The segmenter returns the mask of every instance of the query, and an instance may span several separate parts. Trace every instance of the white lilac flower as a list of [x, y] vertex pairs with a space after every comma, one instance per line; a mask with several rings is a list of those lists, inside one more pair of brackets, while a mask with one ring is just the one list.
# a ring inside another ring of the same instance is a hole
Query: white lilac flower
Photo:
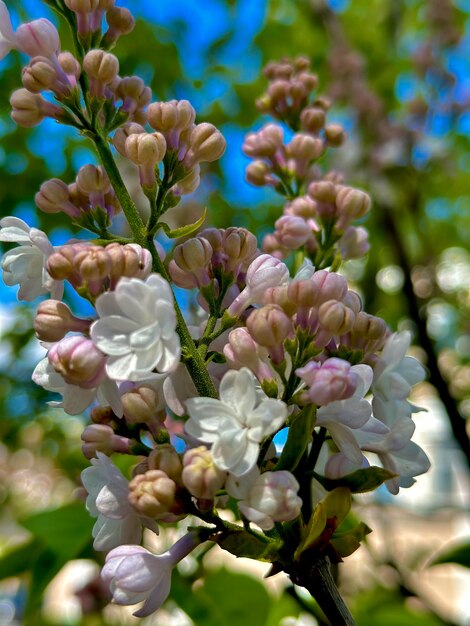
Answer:
[[259, 475], [252, 485], [247, 498], [238, 503], [239, 511], [250, 521], [254, 522], [263, 530], [269, 530], [273, 528], [275, 522], [283, 522], [293, 520], [299, 515], [302, 504], [301, 498], [297, 495], [299, 488], [299, 483], [290, 472], [284, 470], [273, 472], [265, 472]]
[[173, 568], [201, 542], [196, 533], [190, 532], [180, 539], [166, 552], [160, 555], [155, 555], [139, 545], [122, 545], [112, 550], [107, 556], [101, 575], [103, 580], [109, 587], [115, 603], [121, 605], [132, 605], [145, 601], [143, 606], [133, 614], [138, 617], [147, 617], [162, 606], [169, 594], [171, 585], [171, 577]]
[[97, 458], [91, 459], [91, 466], [82, 471], [81, 475], [82, 483], [89, 495], [86, 501], [86, 507], [92, 517], [98, 518], [93, 528], [94, 548], [100, 551], [108, 551], [125, 543], [140, 543], [144, 526], [158, 533], [158, 529], [154, 520], [139, 515], [132, 507], [128, 499], [129, 491], [128, 482], [124, 476], [108, 457], [101, 452], [97, 452]]
[[52, 401], [48, 403], [50, 406], [63, 408], [65, 412], [71, 415], [77, 415], [81, 413], [97, 399], [101, 406], [111, 406], [113, 411], [117, 416], [121, 417], [123, 413], [118, 388], [116, 383], [107, 377], [96, 387], [90, 388], [84, 388], [67, 383], [63, 378], [54, 368], [47, 357], [39, 362], [32, 375], [32, 379], [35, 383], [49, 391], [63, 395], [62, 401]]
[[114, 292], [108, 292], [99, 296], [96, 301], [96, 309], [100, 318], [91, 327], [90, 334], [94, 342], [100, 350], [109, 356], [106, 368], [109, 377], [115, 380], [126, 380], [139, 381], [149, 379], [154, 369], [161, 373], [172, 371], [176, 368], [180, 360], [181, 351], [179, 338], [176, 332], [176, 317], [171, 289], [168, 283], [158, 274], [151, 274], [145, 281], [137, 278], [121, 278]]
[[18, 300], [31, 301], [41, 295], [49, 293], [52, 299], [60, 300], [63, 294], [63, 281], [54, 280], [48, 273], [46, 269], [47, 258], [55, 251], [45, 233], [35, 228], [31, 228], [21, 219], [9, 216], [0, 220], [0, 241], [19, 244], [19, 246], [5, 253], [2, 259], [3, 278], [6, 285], [11, 286], [19, 283]]
[[206, 397], [197, 397], [187, 400], [186, 404], [190, 417], [185, 426], [187, 433], [202, 442], [212, 444], [211, 452], [216, 466], [237, 476], [243, 475], [256, 465], [260, 448], [260, 444], [265, 438], [278, 430], [286, 420], [288, 410], [286, 404], [280, 400], [270, 399], [257, 389], [254, 376], [246, 367], [238, 371], [230, 370], [224, 376], [220, 385], [220, 400]]
[[357, 434], [362, 429], [366, 428], [368, 432], [372, 432], [382, 435], [389, 432], [389, 428], [379, 420], [372, 417], [372, 408], [370, 404], [364, 397], [371, 385], [373, 373], [371, 368], [366, 365], [356, 365], [350, 369], [357, 377], [357, 387], [352, 397], [342, 400], [334, 401], [321, 407], [317, 411], [316, 425], [327, 428], [333, 440], [343, 454], [351, 461], [359, 465], [362, 463], [363, 457], [360, 446], [357, 440]]

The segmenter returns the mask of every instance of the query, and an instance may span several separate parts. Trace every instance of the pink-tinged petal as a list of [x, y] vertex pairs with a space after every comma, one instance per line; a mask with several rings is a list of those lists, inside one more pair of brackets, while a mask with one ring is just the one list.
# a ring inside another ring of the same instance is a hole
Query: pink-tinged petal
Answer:
[[351, 372], [353, 372], [357, 375], [358, 379], [356, 390], [353, 396], [361, 398], [364, 397], [369, 390], [372, 384], [374, 373], [371, 367], [367, 365], [363, 364], [359, 364], [351, 367]]
[[30, 237], [31, 243], [35, 245], [44, 255], [48, 256], [54, 252], [54, 249], [49, 240], [44, 232], [35, 228], [30, 228]]
[[0, 241], [16, 243], [30, 243], [30, 238], [29, 234], [31, 229], [23, 220], [12, 216], [10, 216], [0, 219]]
[[151, 594], [140, 609], [132, 614], [138, 617], [145, 617], [150, 615], [161, 607], [169, 595], [171, 586], [171, 578], [168, 576], [160, 581], [158, 586], [153, 590]]
[[359, 428], [367, 422], [371, 415], [372, 411], [371, 405], [365, 400], [353, 397], [345, 400], [336, 401], [318, 409], [317, 414], [317, 426], [325, 425], [326, 421], [345, 424], [351, 428]]
[[136, 369], [138, 359], [137, 354], [126, 354], [122, 356], [110, 356], [107, 361], [106, 367], [106, 371], [109, 377], [114, 380], [133, 380], [133, 374]]
[[117, 315], [113, 315], [98, 320], [93, 323], [90, 329], [90, 335], [94, 343], [106, 354], [114, 356], [124, 355], [130, 352], [129, 341], [129, 335], [138, 329], [134, 321], [128, 319]]

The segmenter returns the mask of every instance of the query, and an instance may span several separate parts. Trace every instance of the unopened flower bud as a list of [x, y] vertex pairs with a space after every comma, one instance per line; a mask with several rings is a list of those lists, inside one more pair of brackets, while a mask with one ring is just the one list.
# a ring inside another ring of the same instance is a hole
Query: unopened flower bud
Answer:
[[109, 425], [101, 424], [93, 424], [86, 427], [81, 436], [83, 442], [82, 451], [85, 457], [89, 459], [98, 456], [95, 454], [99, 451], [109, 456], [115, 452], [125, 454], [129, 454], [131, 441], [127, 438], [115, 434], [113, 430]]
[[62, 69], [67, 75], [75, 77], [75, 79], [78, 79], [81, 73], [81, 68], [80, 64], [76, 58], [69, 52], [61, 52], [58, 56], [58, 60], [60, 65]]
[[300, 117], [301, 124], [304, 129], [309, 132], [315, 134], [317, 133], [324, 127], [326, 118], [325, 112], [322, 108], [318, 107], [310, 107], [303, 110]]
[[83, 63], [84, 70], [92, 80], [93, 94], [101, 98], [104, 94], [104, 86], [112, 82], [118, 74], [119, 70], [119, 60], [112, 54], [99, 49], [95, 49], [89, 51], [84, 58]]
[[340, 248], [342, 258], [347, 260], [360, 258], [366, 254], [370, 248], [368, 237], [368, 231], [362, 227], [349, 226], [345, 231], [342, 237], [337, 241]]
[[93, 423], [100, 424], [105, 424], [109, 425], [116, 417], [111, 407], [109, 406], [95, 406], [91, 411], [90, 418]]
[[128, 423], [150, 423], [154, 422], [158, 414], [164, 406], [164, 401], [162, 396], [153, 386], [144, 384], [137, 387], [126, 393], [121, 396], [121, 401], [125, 418]]
[[383, 319], [362, 311], [357, 314], [353, 328], [353, 333], [365, 339], [376, 341], [386, 337], [388, 330], [387, 325]]
[[105, 357], [101, 351], [97, 348], [91, 340], [83, 336], [70, 336], [63, 339], [51, 347], [48, 353], [48, 357], [55, 370], [63, 377], [66, 382], [72, 385], [76, 385], [86, 389], [97, 387], [105, 377]]
[[313, 218], [317, 216], [316, 206], [314, 201], [308, 196], [303, 196], [296, 198], [287, 204], [285, 208], [285, 214], [303, 218], [304, 219]]
[[[133, 113], [139, 108], [139, 103], [142, 107], [144, 104], [142, 99], [147, 100], [148, 95], [149, 93], [151, 99], [151, 93], [149, 89], [141, 78], [137, 76], [131, 76], [122, 78], [117, 87], [116, 92], [117, 96], [123, 100], [122, 108], [122, 112]], [[145, 102], [146, 105], [149, 102]]]
[[99, 4], [99, 0], [64, 0], [65, 5], [72, 11], [78, 13], [89, 13], [93, 12], [98, 8]]
[[184, 165], [189, 168], [193, 167], [198, 162], [211, 162], [220, 158], [226, 150], [226, 142], [223, 136], [217, 128], [211, 124], [206, 123], [196, 125], [191, 132], [190, 139], [190, 148], [183, 161]]
[[152, 518], [163, 518], [177, 511], [181, 513], [181, 509], [178, 505], [176, 499], [177, 486], [175, 482], [166, 475], [166, 473], [160, 470], [150, 470], [143, 474], [140, 474], [134, 477], [129, 484], [129, 501], [136, 511], [138, 511], [141, 515]]
[[[207, 285], [210, 279], [207, 270], [212, 258], [213, 250], [208, 240], [202, 237], [194, 237], [175, 247], [173, 255], [173, 265], [176, 264], [180, 270], [193, 275], [196, 279], [199, 286]], [[171, 269], [172, 264], [170, 264], [170, 273]]]
[[309, 135], [302, 133], [297, 133], [286, 147], [286, 150], [288, 157], [301, 160], [308, 162], [319, 157], [323, 151], [323, 145], [321, 140], [314, 138]]
[[104, 249], [98, 246], [91, 246], [78, 252], [77, 253], [74, 260], [74, 266], [77, 272], [87, 281], [99, 281], [108, 276], [111, 270], [111, 260]]
[[274, 157], [275, 153], [283, 146], [283, 129], [279, 126], [275, 124], [266, 124], [261, 130], [256, 133], [249, 133], [246, 137], [242, 149], [247, 156], [258, 158], [267, 157], [269, 158]]
[[181, 483], [181, 475], [183, 467], [180, 457], [174, 447], [170, 444], [159, 444], [157, 447], [153, 449], [148, 458], [148, 470], [162, 470], [166, 475], [177, 483]]
[[337, 189], [335, 184], [329, 181], [319, 181], [311, 183], [308, 189], [308, 194], [314, 199], [320, 202], [325, 203], [334, 203], [336, 199]]
[[243, 228], [230, 227], [224, 232], [223, 248], [229, 258], [226, 262], [226, 269], [231, 272], [241, 262], [251, 262], [257, 250], [257, 240], [255, 236], [247, 230]]
[[39, 93], [50, 88], [54, 83], [56, 79], [56, 69], [49, 59], [45, 57], [37, 57], [32, 59], [30, 63], [22, 70], [22, 83], [27, 90], [33, 93]]
[[21, 24], [16, 31], [16, 40], [19, 48], [24, 52], [31, 57], [43, 57], [52, 58], [56, 56], [60, 49], [60, 41], [58, 32], [54, 25], [47, 19], [42, 18], [25, 24]]
[[335, 300], [329, 300], [321, 305], [318, 312], [320, 324], [326, 330], [335, 335], [341, 335], [347, 333], [353, 326], [355, 318], [353, 311], [342, 303]]
[[193, 496], [201, 500], [213, 500], [216, 494], [222, 487], [228, 474], [216, 467], [213, 461], [211, 452], [204, 446], [186, 450], [183, 459], [184, 468], [182, 474], [182, 480], [184, 485]]
[[370, 209], [371, 203], [370, 197], [365, 192], [346, 186], [338, 188], [336, 199], [336, 205], [341, 214], [345, 214], [351, 220], [360, 218], [367, 214]]
[[90, 321], [77, 318], [73, 315], [69, 307], [64, 303], [60, 301], [49, 299], [40, 303], [37, 310], [34, 321], [34, 330], [39, 340], [49, 342], [56, 342], [63, 338], [69, 331], [83, 332], [87, 331], [90, 325]]
[[10, 103], [12, 107], [11, 118], [19, 125], [27, 128], [32, 127], [38, 124], [46, 117], [58, 118], [62, 113], [62, 109], [58, 106], [46, 100], [39, 94], [29, 92], [27, 89], [20, 89], [13, 92], [10, 98]]
[[348, 290], [348, 284], [346, 279], [339, 274], [325, 270], [319, 270], [313, 274], [311, 279], [317, 291], [317, 304], [323, 303], [329, 300], [335, 300], [340, 301], [346, 294]]
[[146, 132], [143, 126], [134, 122], [130, 122], [117, 129], [114, 135], [113, 139], [113, 143], [115, 147], [122, 156], [127, 157], [126, 152], [125, 143], [128, 137], [133, 134], [141, 134]]
[[96, 193], [104, 194], [110, 190], [111, 184], [107, 175], [102, 166], [96, 166], [89, 164], [81, 167], [79, 170], [76, 178], [76, 182], [79, 190], [86, 195], [92, 195]]
[[346, 139], [346, 134], [342, 126], [338, 124], [330, 124], [325, 127], [325, 137], [329, 145], [334, 147], [338, 147], [342, 145]]
[[295, 311], [297, 305], [292, 299], [289, 294], [289, 289], [291, 284], [285, 284], [267, 289], [263, 295], [263, 304], [275, 304], [281, 307], [287, 315], [292, 315]]
[[126, 140], [125, 147], [126, 155], [131, 161], [140, 166], [141, 184], [151, 186], [155, 183], [155, 175], [154, 168], [157, 163], [163, 160], [166, 150], [166, 141], [163, 135], [158, 132], [150, 134], [146, 133], [129, 135]]
[[77, 245], [74, 244], [70, 245], [64, 245], [55, 252], [50, 255], [47, 261], [46, 268], [49, 274], [56, 280], [70, 279], [76, 271], [74, 263], [77, 253], [85, 248], [91, 247], [92, 246]]
[[[149, 123], [153, 128], [166, 134], [172, 131], [181, 131], [189, 128], [194, 122], [196, 116], [193, 106], [186, 100], [176, 101], [175, 99], [167, 102], [158, 102], [150, 104], [147, 111]], [[172, 144], [171, 147], [174, 148], [177, 146]]]
[[307, 393], [310, 401], [320, 406], [339, 400], [347, 399], [353, 395], [356, 389], [358, 381], [358, 376], [351, 368], [351, 363], [338, 358], [329, 358], [322, 364], [318, 362], [311, 361], [305, 366], [296, 370], [296, 374], [309, 386]]
[[73, 205], [70, 201], [69, 187], [59, 179], [55, 178], [44, 182], [41, 186], [39, 191], [35, 196], [35, 202], [38, 208], [47, 213], [55, 213], [63, 211], [71, 217], [78, 217], [80, 214], [80, 209]]
[[258, 186], [262, 186], [270, 184], [271, 179], [275, 182], [271, 169], [268, 164], [264, 161], [260, 160], [255, 160], [247, 166], [245, 172], [247, 181], [253, 185]]
[[310, 308], [316, 305], [318, 297], [318, 291], [317, 287], [312, 280], [308, 279], [304, 280], [296, 280], [291, 282], [288, 286], [288, 299], [293, 302], [297, 308]]
[[177, 184], [171, 190], [177, 195], [187, 195], [192, 193], [199, 187], [200, 183], [200, 168], [199, 164], [196, 164], [183, 179], [179, 180]]
[[259, 344], [266, 347], [280, 347], [293, 329], [291, 320], [280, 307], [274, 304], [270, 304], [254, 310], [249, 316], [246, 322], [246, 325], [253, 339]]
[[312, 234], [312, 229], [306, 221], [302, 218], [289, 215], [282, 215], [275, 223], [275, 235], [281, 245], [291, 250], [295, 250], [303, 246]]
[[357, 315], [361, 312], [362, 308], [362, 303], [359, 295], [355, 291], [348, 290], [348, 291], [342, 300], [345, 305], [352, 309], [356, 317], [357, 322]]
[[129, 277], [146, 278], [149, 274], [151, 270], [151, 253], [137, 244], [128, 244], [122, 245], [116, 242], [114, 242], [105, 246], [105, 250], [111, 261], [111, 265], [110, 276], [117, 279], [123, 276]]
[[108, 29], [105, 35], [105, 41], [108, 45], [115, 42], [122, 35], [130, 34], [135, 26], [135, 20], [131, 12], [125, 8], [112, 6], [106, 13], [106, 21], [108, 25]]

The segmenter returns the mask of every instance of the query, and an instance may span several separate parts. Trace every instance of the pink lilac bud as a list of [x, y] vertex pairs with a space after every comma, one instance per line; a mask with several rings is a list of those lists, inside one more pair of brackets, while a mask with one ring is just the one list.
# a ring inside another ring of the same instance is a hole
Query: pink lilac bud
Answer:
[[265, 161], [259, 160], [255, 160], [247, 166], [245, 173], [246, 175], [246, 180], [253, 185], [261, 187], [266, 185], [271, 186], [277, 186], [278, 180], [272, 175], [272, 171], [270, 167]]
[[296, 250], [304, 245], [312, 235], [312, 229], [308, 223], [302, 218], [288, 215], [284, 215], [275, 222], [275, 235], [280, 244], [290, 250]]
[[74, 266], [77, 272], [87, 281], [100, 281], [110, 274], [112, 267], [111, 260], [104, 249], [98, 246], [91, 246], [77, 252], [74, 258]]
[[337, 228], [344, 229], [354, 220], [362, 217], [368, 213], [371, 204], [370, 197], [365, 193], [359, 190], [344, 186], [338, 188], [336, 200], [336, 204], [339, 216], [337, 223]]
[[334, 272], [330, 272], [326, 270], [320, 270], [315, 272], [311, 279], [318, 292], [317, 304], [321, 304], [329, 300], [342, 300], [348, 290], [348, 284], [346, 279], [342, 276]]
[[60, 66], [65, 73], [69, 79], [74, 78], [75, 82], [80, 77], [81, 73], [81, 68], [80, 64], [76, 58], [69, 52], [63, 52], [58, 55], [58, 61]]
[[81, 211], [70, 200], [70, 195], [68, 186], [59, 179], [55, 178], [44, 182], [41, 186], [39, 191], [35, 196], [35, 202], [38, 208], [47, 213], [54, 213], [63, 212], [72, 218], [80, 217]]
[[16, 31], [16, 40], [19, 48], [24, 52], [31, 57], [46, 57], [52, 60], [57, 57], [60, 50], [60, 41], [58, 32], [54, 25], [47, 19], [42, 18], [25, 24], [21, 24]]
[[116, 417], [111, 407], [109, 406], [95, 406], [90, 413], [90, 418], [93, 423], [102, 424], [111, 424]]
[[320, 407], [334, 401], [341, 400], [351, 397], [354, 393], [356, 389], [358, 381], [357, 374], [351, 370], [351, 363], [338, 358], [331, 358], [326, 360], [323, 364], [315, 361], [311, 361], [305, 366], [296, 370], [296, 374], [309, 386], [307, 393], [309, 400]]
[[325, 137], [329, 145], [336, 147], [341, 146], [345, 142], [346, 138], [346, 134], [342, 126], [338, 124], [330, 124], [325, 127]]
[[79, 191], [88, 196], [91, 207], [100, 206], [104, 208], [105, 204], [104, 195], [111, 190], [111, 184], [107, 175], [102, 166], [96, 166], [89, 164], [80, 168], [76, 178], [76, 183]]
[[286, 265], [281, 261], [267, 254], [263, 254], [254, 260], [248, 268], [245, 281], [247, 286], [234, 301], [230, 306], [228, 310], [231, 315], [237, 316], [250, 305], [262, 301], [264, 292], [269, 288], [288, 282], [289, 278], [289, 271]]
[[179, 455], [175, 449], [171, 444], [160, 444], [150, 452], [148, 459], [148, 470], [161, 470], [170, 478], [178, 484], [181, 485], [181, 477], [183, 466]]
[[175, 521], [184, 511], [180, 503], [177, 498], [177, 484], [171, 479], [161, 470], [149, 470], [144, 474], [140, 474], [134, 477], [129, 484], [129, 502], [139, 514], [147, 517], [160, 519], [168, 522]]
[[126, 157], [126, 151], [125, 144], [128, 137], [133, 134], [141, 134], [146, 132], [143, 126], [134, 122], [126, 124], [118, 129], [117, 129], [113, 138], [113, 143], [115, 147], [122, 156]]
[[35, 57], [22, 71], [22, 83], [27, 90], [33, 93], [39, 93], [50, 88], [55, 83], [57, 76], [55, 67], [50, 60], [45, 57]]
[[67, 383], [87, 389], [97, 387], [105, 378], [105, 357], [92, 341], [83, 336], [71, 336], [63, 339], [51, 347], [48, 353], [48, 357], [49, 361], [54, 368], [64, 379]]
[[342, 300], [345, 305], [352, 309], [356, 317], [362, 309], [362, 303], [359, 295], [355, 291], [348, 290], [347, 294]]
[[178, 149], [180, 137], [181, 132], [192, 128], [195, 120], [196, 114], [194, 109], [190, 103], [186, 100], [177, 101], [173, 100], [168, 102], [158, 102], [150, 104], [147, 110], [149, 123], [154, 129], [163, 133], [167, 141], [169, 149]]
[[[175, 274], [175, 282], [179, 283], [181, 271], [194, 277], [197, 286], [201, 287], [209, 284], [210, 280], [208, 270], [212, 257], [213, 251], [212, 247], [207, 239], [199, 237], [189, 239], [175, 248], [173, 254], [173, 260], [170, 262], [169, 269], [171, 275]], [[180, 271], [175, 272], [175, 265]]]
[[114, 7], [114, 6], [106, 10], [106, 21], [108, 25], [108, 29], [105, 35], [104, 40], [105, 44], [110, 47], [123, 35], [129, 34], [135, 28], [135, 20], [132, 14], [128, 9], [121, 7]]
[[161, 422], [158, 417], [165, 405], [162, 393], [157, 391], [154, 386], [143, 384], [122, 395], [121, 398], [125, 420], [130, 424], [153, 424], [156, 420], [161, 427]]
[[77, 244], [73, 244], [61, 246], [58, 250], [50, 255], [46, 264], [46, 268], [49, 274], [56, 280], [71, 280], [73, 285], [79, 284], [81, 279], [78, 275], [74, 264], [76, 255], [80, 252], [91, 247], [91, 244], [79, 243]]
[[332, 182], [328, 181], [320, 181], [314, 182], [308, 187], [308, 194], [315, 200], [319, 202], [328, 204], [335, 202], [337, 193], [336, 185]]
[[283, 346], [284, 341], [293, 331], [292, 323], [290, 319], [279, 306], [272, 304], [255, 310], [250, 314], [246, 322], [247, 328], [254, 340], [261, 346], [267, 347], [273, 363], [281, 363], [285, 358]]
[[90, 95], [99, 98], [104, 98], [106, 85], [110, 84], [117, 77], [119, 70], [119, 61], [113, 54], [97, 49], [89, 51], [85, 56], [83, 62], [83, 67], [90, 80]]
[[140, 179], [142, 185], [150, 187], [154, 185], [156, 180], [155, 169], [156, 164], [163, 160], [166, 150], [166, 141], [163, 135], [158, 132], [150, 134], [133, 134], [128, 137], [125, 144], [126, 156], [139, 167]]
[[183, 465], [182, 480], [184, 485], [193, 496], [200, 500], [211, 501], [222, 487], [228, 474], [216, 467], [213, 461], [211, 452], [204, 446], [200, 446], [186, 451], [183, 458]]
[[328, 331], [335, 335], [342, 335], [349, 331], [353, 326], [355, 318], [353, 311], [342, 303], [335, 300], [330, 300], [320, 305], [318, 312], [319, 321], [323, 329]]
[[370, 244], [368, 240], [368, 231], [362, 227], [349, 226], [346, 230], [341, 238], [337, 242], [343, 259], [348, 260], [361, 258], [370, 250]]
[[32, 93], [25, 89], [20, 89], [13, 92], [10, 98], [10, 103], [12, 107], [11, 117], [18, 125], [27, 128], [32, 127], [40, 123], [46, 117], [50, 117], [58, 119], [62, 116], [62, 109], [58, 106], [46, 100], [38, 94]]
[[120, 80], [116, 90], [116, 94], [123, 102], [121, 109], [124, 112], [132, 114], [139, 108], [148, 103], [151, 92], [140, 77], [136, 76], [129, 76]]
[[188, 168], [192, 168], [197, 162], [212, 162], [219, 159], [224, 153], [226, 148], [226, 142], [223, 136], [217, 128], [211, 124], [207, 123], [203, 123], [195, 126], [192, 130], [190, 136], [190, 147], [183, 160], [183, 165]]
[[310, 279], [304, 280], [296, 280], [291, 282], [288, 287], [288, 299], [293, 302], [296, 308], [310, 308], [316, 305], [319, 294], [318, 289], [314, 282]]
[[34, 321], [34, 330], [39, 340], [47, 342], [56, 342], [62, 339], [69, 331], [82, 332], [87, 332], [92, 321], [80, 319], [74, 316], [68, 306], [64, 303], [60, 301], [49, 299], [40, 303], [37, 310]]
[[316, 134], [324, 127], [326, 119], [325, 111], [319, 107], [310, 107], [303, 110], [300, 117], [301, 124], [302, 128], [311, 133]]
[[116, 280], [124, 276], [129, 277], [134, 277], [144, 279], [150, 274], [152, 263], [151, 253], [137, 244], [128, 244], [122, 245], [115, 242], [106, 246], [105, 250], [111, 261], [110, 277]]
[[308, 167], [312, 160], [319, 158], [323, 151], [323, 142], [319, 139], [314, 138], [307, 134], [297, 133], [286, 147], [286, 152], [288, 159], [289, 170], [299, 178], [303, 178], [306, 174]]
[[242, 148], [244, 153], [248, 156], [258, 158], [268, 157], [272, 159], [275, 155], [277, 151], [283, 148], [283, 129], [275, 124], [267, 124], [258, 133], [249, 133], [246, 137]]
[[290, 250], [282, 246], [279, 241], [273, 233], [267, 233], [263, 239], [261, 248], [263, 252], [281, 260], [285, 259], [289, 254]]
[[317, 217], [316, 203], [308, 196], [303, 196], [296, 198], [287, 204], [284, 210], [285, 215], [291, 215], [296, 217], [300, 217], [304, 219], [309, 219]]
[[91, 30], [90, 18], [92, 13], [98, 9], [99, 0], [64, 0], [66, 6], [72, 11], [76, 13], [77, 21], [77, 27], [79, 35], [83, 37], [88, 34]]
[[257, 251], [257, 240], [255, 236], [245, 228], [230, 227], [224, 231], [223, 238], [223, 248], [228, 258], [225, 260], [225, 268], [227, 272], [239, 270], [240, 265], [248, 264], [252, 262]]
[[289, 284], [285, 284], [267, 289], [264, 293], [263, 298], [263, 304], [275, 304], [281, 307], [288, 316], [292, 315], [295, 311], [297, 307], [296, 303], [294, 302], [289, 294], [290, 286], [295, 283], [291, 283]]
[[274, 379], [273, 374], [267, 363], [268, 357], [267, 351], [255, 342], [246, 328], [238, 328], [231, 331], [228, 338], [228, 344], [224, 347], [223, 352], [229, 363], [238, 368], [245, 366], [252, 370], [260, 381]]
[[83, 442], [82, 451], [85, 457], [89, 459], [97, 456], [96, 452], [102, 452], [108, 456], [113, 453], [130, 454], [131, 440], [122, 436], [116, 435], [113, 430], [109, 425], [101, 424], [93, 424], [86, 427], [81, 436]]

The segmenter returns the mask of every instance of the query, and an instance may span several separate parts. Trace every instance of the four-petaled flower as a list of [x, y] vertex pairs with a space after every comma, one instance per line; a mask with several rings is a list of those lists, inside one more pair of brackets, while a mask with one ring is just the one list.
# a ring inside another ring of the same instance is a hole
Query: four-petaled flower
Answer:
[[100, 551], [108, 551], [124, 543], [139, 543], [141, 539], [143, 526], [149, 528], [158, 534], [158, 529], [154, 520], [139, 515], [132, 507], [128, 499], [129, 491], [128, 482], [124, 476], [106, 455], [98, 451], [97, 458], [91, 459], [91, 466], [82, 471], [81, 476], [83, 485], [89, 494], [86, 501], [86, 507], [92, 517], [98, 518], [93, 528], [94, 548]]
[[162, 373], [174, 370], [179, 363], [181, 351], [179, 338], [176, 332], [176, 318], [171, 287], [159, 274], [151, 274], [145, 281], [137, 278], [121, 278], [115, 291], [102, 294], [96, 299], [96, 309], [100, 318], [92, 326], [90, 331], [91, 337], [99, 349], [109, 356], [106, 366], [106, 370], [110, 379], [138, 381], [149, 379], [155, 369]]
[[212, 444], [212, 457], [216, 466], [237, 476], [245, 474], [256, 464], [260, 448], [260, 443], [268, 436], [276, 432], [286, 420], [288, 411], [286, 404], [280, 400], [267, 398], [256, 386], [253, 374], [246, 367], [237, 371], [231, 370], [224, 375], [220, 385], [220, 400], [206, 397], [196, 397], [185, 401], [190, 417], [185, 427], [188, 434], [205, 443]]

